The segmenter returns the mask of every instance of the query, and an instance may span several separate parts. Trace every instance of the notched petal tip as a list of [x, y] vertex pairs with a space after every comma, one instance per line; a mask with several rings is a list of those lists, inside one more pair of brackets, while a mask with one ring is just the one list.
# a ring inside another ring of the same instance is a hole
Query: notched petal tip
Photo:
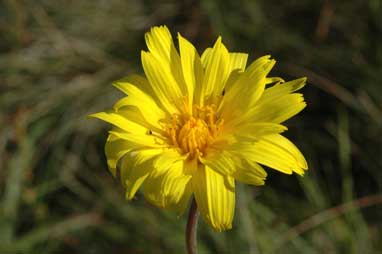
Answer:
[[233, 229], [232, 228], [232, 222], [231, 224], [223, 225], [210, 225], [215, 231], [220, 233], [221, 232], [229, 230]]
[[269, 77], [269, 78], [267, 77], [265, 82], [266, 84], [277, 83], [285, 83], [285, 80], [280, 77]]
[[290, 85], [292, 86], [292, 91], [296, 91], [302, 88], [306, 85], [307, 79], [307, 77], [303, 77], [296, 79], [289, 82], [294, 82]]

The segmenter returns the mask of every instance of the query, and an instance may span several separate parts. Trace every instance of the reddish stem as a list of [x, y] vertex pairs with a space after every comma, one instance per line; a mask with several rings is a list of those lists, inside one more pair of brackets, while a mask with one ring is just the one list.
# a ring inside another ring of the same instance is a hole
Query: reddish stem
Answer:
[[189, 212], [187, 225], [186, 230], [186, 243], [187, 253], [190, 254], [197, 254], [197, 227], [199, 215], [199, 212], [194, 198], [192, 202]]

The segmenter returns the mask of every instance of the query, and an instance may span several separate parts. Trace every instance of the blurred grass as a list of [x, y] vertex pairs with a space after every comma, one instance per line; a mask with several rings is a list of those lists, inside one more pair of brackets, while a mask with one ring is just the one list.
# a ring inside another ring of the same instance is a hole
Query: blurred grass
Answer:
[[215, 1], [146, 1], [98, 0], [94, 1], [4, 0], [0, 4], [0, 253], [184, 253], [185, 218], [150, 206], [139, 195], [134, 202], [127, 203], [119, 183], [107, 172], [103, 149], [107, 125], [86, 119], [87, 114], [108, 108], [121, 96], [109, 83], [133, 72], [140, 72], [140, 50], [145, 48], [143, 35], [152, 25], [167, 24], [175, 34], [177, 30], [202, 49], [212, 44], [217, 35], [221, 34], [231, 50], [249, 52], [251, 59], [264, 54], [272, 54], [278, 61], [273, 74], [290, 78], [307, 75], [309, 84], [304, 90], [308, 106], [302, 114], [288, 122], [289, 130], [286, 134], [301, 148], [308, 160], [310, 169], [304, 178], [277, 174], [270, 170], [267, 185], [263, 187], [238, 186], [236, 213], [233, 230], [217, 234], [201, 222], [199, 233], [199, 253], [382, 253], [382, 43], [382, 0], [326, 1]]

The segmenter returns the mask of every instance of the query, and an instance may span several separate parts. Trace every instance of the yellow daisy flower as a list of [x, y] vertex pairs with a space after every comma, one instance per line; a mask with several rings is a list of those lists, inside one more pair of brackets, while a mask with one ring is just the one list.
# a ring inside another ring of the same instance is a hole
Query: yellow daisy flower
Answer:
[[132, 199], [140, 187], [146, 199], [158, 207], [172, 209], [182, 214], [193, 196], [204, 220], [218, 232], [232, 227], [235, 204], [235, 181], [262, 186], [267, 175], [261, 164], [287, 174], [295, 173], [302, 175], [307, 168], [307, 164], [301, 152], [286, 138], [279, 134], [288, 129], [280, 124], [300, 112], [306, 105], [302, 94], [293, 93], [304, 86], [306, 79], [302, 78], [287, 82], [278, 77], [266, 77], [276, 62], [268, 56], [260, 57], [246, 68], [248, 54], [242, 53], [229, 53], [219, 37], [212, 48], [206, 49], [200, 57], [197, 51], [191, 43], [178, 34], [179, 52], [175, 48], [170, 31], [164, 26], [152, 28], [145, 36], [148, 51], [142, 51], [141, 58], [145, 76], [133, 75], [115, 82], [115, 86], [127, 95], [116, 103], [112, 110], [91, 115], [113, 125], [106, 142], [105, 150], [109, 169], [114, 176], [119, 176], [126, 189], [126, 199]]

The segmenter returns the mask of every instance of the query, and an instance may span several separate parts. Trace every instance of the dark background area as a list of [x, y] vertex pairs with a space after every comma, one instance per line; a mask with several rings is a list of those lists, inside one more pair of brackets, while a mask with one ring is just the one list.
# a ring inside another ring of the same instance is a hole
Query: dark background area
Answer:
[[303, 90], [308, 106], [303, 112], [286, 123], [290, 130], [286, 134], [304, 153], [310, 168], [304, 177], [283, 175], [270, 170], [266, 185], [261, 187], [238, 185], [234, 226], [231, 231], [216, 233], [201, 221], [199, 229], [199, 253], [382, 253], [382, 0], [328, 1], [279, 1], [221, 0], [189, 1], [55, 0], [2, 0], [0, 4], [0, 253], [117, 253], [183, 253], [186, 215], [178, 218], [175, 214], [150, 206], [139, 193], [133, 202], [125, 202], [123, 188], [108, 172], [103, 148], [109, 126], [99, 121], [88, 119], [85, 115], [110, 108], [121, 95], [110, 83], [131, 73], [141, 73], [140, 51], [145, 49], [144, 34], [151, 26], [166, 24], [175, 37], [178, 31], [196, 46], [200, 53], [221, 34], [230, 51], [248, 52], [251, 60], [269, 53], [278, 61], [271, 74], [287, 80], [303, 76], [308, 77], [308, 84]]

